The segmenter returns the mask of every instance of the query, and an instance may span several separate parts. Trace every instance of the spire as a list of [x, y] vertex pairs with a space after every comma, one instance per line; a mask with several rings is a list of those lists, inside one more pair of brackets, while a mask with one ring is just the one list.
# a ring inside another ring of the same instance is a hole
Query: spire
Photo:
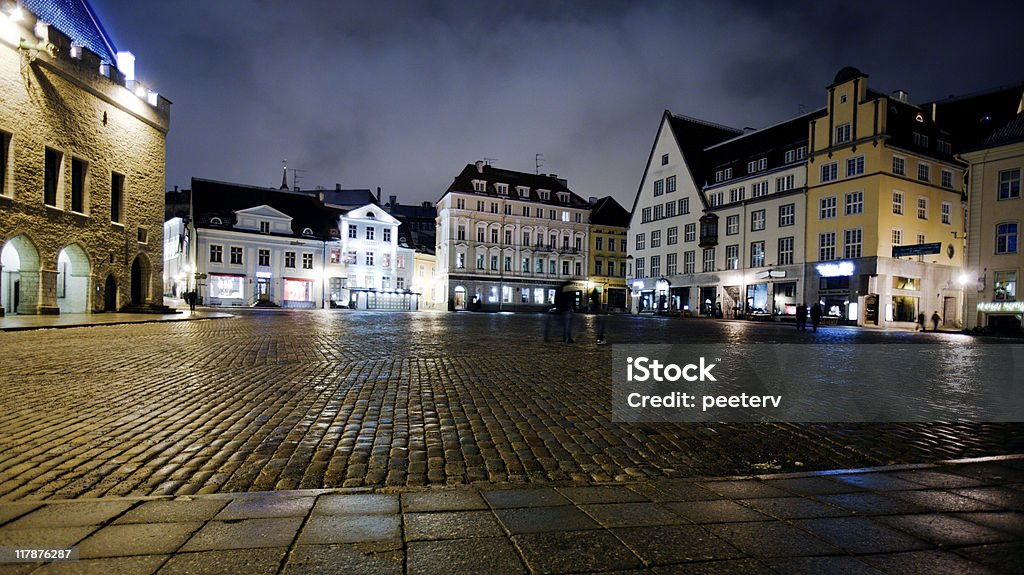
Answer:
[[286, 160], [282, 160], [283, 167], [282, 182], [279, 189], [283, 191], [287, 191], [289, 189], [287, 181], [287, 171]]

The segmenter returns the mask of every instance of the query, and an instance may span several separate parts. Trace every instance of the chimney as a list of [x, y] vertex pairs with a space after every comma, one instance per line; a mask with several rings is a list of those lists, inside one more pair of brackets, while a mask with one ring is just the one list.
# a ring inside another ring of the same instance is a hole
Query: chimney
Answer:
[[341, 185], [340, 183], [336, 183], [335, 191], [341, 191]]
[[893, 97], [897, 100], [904, 103], [908, 103], [908, 98], [909, 94], [903, 90], [897, 90], [893, 92]]
[[376, 202], [379, 206], [380, 205], [381, 199], [381, 187], [378, 186], [376, 190]]
[[422, 207], [426, 207], [427, 208], [432, 207], [433, 204], [429, 201], [423, 201], [422, 203]]
[[483, 173], [484, 163], [483, 161], [476, 161], [475, 164], [478, 173]]
[[590, 206], [594, 206], [597, 202], [598, 198], [594, 196], [590, 196], [588, 202]]
[[389, 203], [392, 207], [393, 206], [397, 205], [397, 196], [395, 195], [390, 195], [389, 198]]

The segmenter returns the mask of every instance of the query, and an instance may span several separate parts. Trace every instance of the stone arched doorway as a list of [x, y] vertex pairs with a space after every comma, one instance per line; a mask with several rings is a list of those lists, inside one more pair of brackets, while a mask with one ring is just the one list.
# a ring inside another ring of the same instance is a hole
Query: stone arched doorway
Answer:
[[31, 241], [25, 235], [18, 235], [3, 244], [0, 254], [0, 307], [8, 314], [34, 314], [38, 312], [40, 291], [39, 254]]
[[91, 311], [89, 288], [90, 290], [91, 267], [88, 257], [83, 249], [75, 243], [61, 250], [58, 255], [57, 266], [56, 291], [57, 303], [61, 313], [85, 313]]
[[112, 273], [106, 279], [104, 289], [104, 311], [109, 312], [117, 311], [117, 283]]
[[149, 263], [141, 253], [132, 261], [130, 281], [130, 304], [135, 305], [141, 305], [145, 303], [145, 299], [148, 297], [150, 269]]

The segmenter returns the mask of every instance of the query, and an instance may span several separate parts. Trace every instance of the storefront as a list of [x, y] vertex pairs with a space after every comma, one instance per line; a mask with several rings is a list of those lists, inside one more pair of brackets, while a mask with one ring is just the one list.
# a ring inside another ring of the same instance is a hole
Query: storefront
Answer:
[[209, 273], [206, 282], [207, 300], [203, 302], [204, 305], [221, 306], [240, 306], [245, 305], [244, 289], [246, 278], [244, 274]]
[[418, 299], [420, 294], [406, 290], [351, 289], [350, 294], [350, 305], [351, 309], [368, 310], [407, 311], [418, 311]]
[[290, 278], [286, 277], [284, 280], [284, 297], [282, 303], [283, 307], [304, 308], [314, 307], [314, 282], [312, 279], [298, 278]]

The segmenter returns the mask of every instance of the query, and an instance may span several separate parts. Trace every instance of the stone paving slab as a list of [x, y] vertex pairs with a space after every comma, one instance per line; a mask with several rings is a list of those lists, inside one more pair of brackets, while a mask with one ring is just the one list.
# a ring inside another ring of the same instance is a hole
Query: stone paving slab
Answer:
[[[0, 575], [30, 573], [262, 573], [273, 574], [344, 573], [553, 573], [935, 573], [1017, 573], [1024, 564], [1024, 513], [1015, 510], [1017, 490], [982, 477], [987, 487], [936, 489], [920, 483], [914, 491], [901, 484], [875, 481], [893, 470], [869, 469], [865, 483], [835, 481], [836, 472], [691, 481], [693, 490], [715, 485], [722, 494], [711, 499], [667, 500], [654, 482], [591, 486], [539, 486], [508, 489], [455, 486], [443, 489], [383, 491], [335, 490], [52, 501], [26, 507], [24, 503], [0, 503], [0, 546], [78, 546], [81, 560], [68, 563], [0, 565]], [[952, 461], [924, 468], [935, 475], [974, 471]], [[852, 493], [821, 493], [823, 485], [817, 478], [865, 490]], [[922, 495], [912, 504], [895, 497], [909, 493]], [[63, 526], [64, 516], [81, 525]], [[687, 494], [680, 480], [670, 485]], [[783, 497], [754, 497], [781, 492]], [[843, 470], [842, 478], [858, 474]]]

